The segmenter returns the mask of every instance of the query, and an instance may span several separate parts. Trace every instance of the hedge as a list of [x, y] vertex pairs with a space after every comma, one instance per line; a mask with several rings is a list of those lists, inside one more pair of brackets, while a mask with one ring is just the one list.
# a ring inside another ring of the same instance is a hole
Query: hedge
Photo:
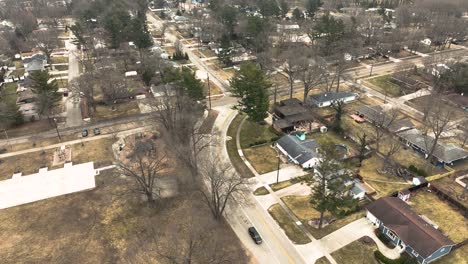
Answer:
[[414, 258], [407, 255], [406, 254], [397, 259], [390, 259], [385, 256], [378, 250], [377, 250], [373, 252], [376, 259], [385, 264], [418, 264], [417, 260]]

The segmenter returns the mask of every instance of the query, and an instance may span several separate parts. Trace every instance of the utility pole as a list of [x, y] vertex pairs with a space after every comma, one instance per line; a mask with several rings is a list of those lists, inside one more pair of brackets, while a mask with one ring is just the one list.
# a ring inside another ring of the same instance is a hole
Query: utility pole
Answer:
[[12, 145], [10, 143], [8, 135], [6, 129], [4, 129], [4, 131], [7, 141], [7, 143], [10, 148], [11, 151], [12, 149]]
[[278, 157], [277, 172], [277, 179], [276, 183], [280, 182], [279, 181], [279, 177], [280, 165], [280, 160], [281, 162], [279, 151], [277, 157]]
[[57, 123], [57, 119], [55, 118], [53, 119], [56, 131], [60, 142], [62, 141], [61, 136], [58, 129]]
[[212, 107], [211, 102], [211, 93], [210, 82], [209, 75], [207, 72], [208, 91], [208, 94], [209, 106], [210, 111]]

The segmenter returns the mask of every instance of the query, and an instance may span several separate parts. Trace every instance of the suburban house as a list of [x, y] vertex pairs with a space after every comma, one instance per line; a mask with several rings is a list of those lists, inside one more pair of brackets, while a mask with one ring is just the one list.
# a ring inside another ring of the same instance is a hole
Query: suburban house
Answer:
[[293, 135], [285, 135], [278, 140], [276, 144], [277, 149], [284, 155], [288, 158], [289, 161], [295, 164], [299, 165], [303, 168], [311, 168], [315, 166], [319, 163], [318, 150], [319, 145], [316, 141], [312, 139], [306, 140], [300, 140], [297, 136]]
[[40, 71], [44, 70], [46, 65], [47, 65], [47, 58], [44, 54], [40, 53], [36, 53], [30, 56], [24, 56], [23, 59], [24, 66], [27, 73], [31, 73], [33, 71]]
[[449, 253], [452, 249], [455, 243], [447, 237], [440, 231], [434, 227], [432, 223], [414, 212], [407, 203], [397, 197], [383, 197], [365, 206], [367, 213], [367, 217], [378, 229], [382, 233], [394, 244], [399, 247], [410, 255], [416, 258], [419, 263], [424, 264], [429, 263]]
[[386, 127], [390, 133], [396, 133], [412, 129], [414, 128], [414, 124], [408, 118], [404, 118], [397, 120], [391, 116], [385, 113], [385, 111], [382, 107], [378, 105], [374, 106], [369, 106], [365, 105], [360, 107], [356, 110], [356, 115], [375, 125]]
[[315, 106], [318, 107], [324, 107], [332, 105], [332, 104], [340, 101], [341, 102], [346, 103], [351, 102], [356, 100], [358, 96], [357, 94], [345, 91], [340, 91], [338, 92], [329, 92], [317, 94], [309, 96], [308, 100], [310, 104]]
[[363, 184], [357, 179], [354, 179], [344, 184], [347, 186], [352, 186], [350, 190], [350, 194], [353, 198], [354, 199], [363, 200], [367, 192], [367, 190]]
[[302, 130], [307, 133], [312, 132], [315, 127], [313, 127], [313, 115], [309, 109], [303, 105], [301, 101], [295, 98], [284, 100], [275, 104], [273, 108], [273, 126], [277, 131], [287, 133], [297, 130]]
[[[432, 161], [439, 165], [446, 165], [444, 164], [453, 165], [455, 162], [463, 160], [468, 158], [468, 151], [462, 148], [458, 147], [453, 144], [445, 144], [437, 142], [433, 156], [436, 158]], [[427, 158], [433, 144], [434, 138], [428, 135], [425, 135], [420, 131], [416, 129], [412, 129], [410, 130], [404, 131], [397, 134], [403, 142], [407, 145], [411, 147], [416, 151], [422, 154]]]

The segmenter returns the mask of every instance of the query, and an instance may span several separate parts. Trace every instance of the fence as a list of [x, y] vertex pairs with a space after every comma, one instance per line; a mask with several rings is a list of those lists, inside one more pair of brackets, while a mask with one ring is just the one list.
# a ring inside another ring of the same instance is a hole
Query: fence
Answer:
[[455, 199], [451, 196], [446, 193], [442, 190], [433, 185], [430, 185], [430, 189], [441, 198], [447, 201], [454, 206], [461, 210], [463, 215], [466, 217], [468, 217], [468, 208], [464, 205]]

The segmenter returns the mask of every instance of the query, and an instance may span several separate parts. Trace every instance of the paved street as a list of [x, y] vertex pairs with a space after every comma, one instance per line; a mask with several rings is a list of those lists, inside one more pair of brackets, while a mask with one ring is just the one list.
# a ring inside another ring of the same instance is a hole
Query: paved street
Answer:
[[[73, 127], [82, 125], [83, 123], [82, 117], [79, 105], [79, 100], [74, 99], [79, 97], [74, 96], [70, 93], [66, 101], [66, 120], [65, 127]], [[79, 70], [80, 65], [78, 57], [79, 53], [76, 46], [71, 42], [72, 36], [70, 40], [66, 41], [67, 48], [69, 53], [68, 78], [69, 83], [80, 75]]]

